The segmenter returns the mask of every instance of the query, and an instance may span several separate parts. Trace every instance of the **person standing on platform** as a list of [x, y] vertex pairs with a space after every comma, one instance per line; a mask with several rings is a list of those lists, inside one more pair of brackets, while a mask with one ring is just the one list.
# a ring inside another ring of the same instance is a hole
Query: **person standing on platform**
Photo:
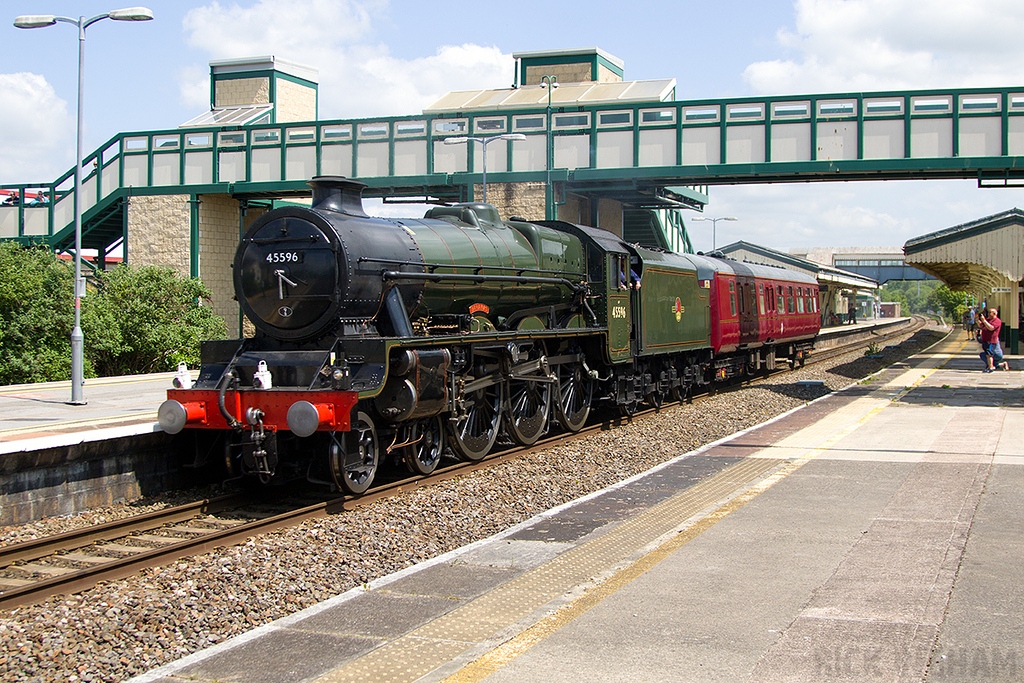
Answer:
[[965, 312], [965, 319], [964, 324], [968, 339], [972, 338], [974, 336], [974, 332], [976, 325], [976, 310], [972, 307]]
[[[983, 371], [989, 373], [993, 372], [999, 343], [999, 335], [1002, 323], [998, 316], [998, 311], [993, 307], [986, 318], [983, 311], [978, 318], [978, 323], [980, 327], [981, 339], [983, 350], [978, 356], [987, 364]], [[999, 355], [999, 363], [1003, 363], [1001, 352]]]

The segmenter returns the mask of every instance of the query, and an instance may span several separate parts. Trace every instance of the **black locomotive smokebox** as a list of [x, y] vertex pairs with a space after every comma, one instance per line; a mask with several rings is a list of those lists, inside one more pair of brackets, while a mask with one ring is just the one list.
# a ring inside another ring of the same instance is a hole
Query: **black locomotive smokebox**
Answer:
[[307, 183], [312, 189], [312, 208], [320, 210], [337, 212], [355, 216], [368, 217], [362, 206], [362, 192], [368, 185], [359, 181], [349, 179], [343, 176], [316, 176]]

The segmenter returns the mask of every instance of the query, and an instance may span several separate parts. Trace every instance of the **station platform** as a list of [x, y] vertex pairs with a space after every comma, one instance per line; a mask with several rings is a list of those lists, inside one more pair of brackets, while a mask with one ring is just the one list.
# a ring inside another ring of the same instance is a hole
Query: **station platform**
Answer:
[[156, 422], [157, 409], [171, 386], [174, 372], [131, 376], [86, 379], [83, 392], [86, 405], [70, 405], [71, 385], [70, 381], [5, 386], [0, 388], [0, 454], [67, 446], [89, 441], [112, 439], [161, 431]]
[[1024, 401], [1020, 357], [1010, 357], [1012, 371], [982, 374], [976, 345], [954, 332], [936, 346], [873, 377], [612, 487], [534, 518], [506, 532], [369, 584], [136, 678], [131, 683], [194, 681], [306, 682], [383, 681], [517, 682], [534, 681], [1016, 681], [1024, 677], [1024, 582], [1019, 580], [1024, 548]]

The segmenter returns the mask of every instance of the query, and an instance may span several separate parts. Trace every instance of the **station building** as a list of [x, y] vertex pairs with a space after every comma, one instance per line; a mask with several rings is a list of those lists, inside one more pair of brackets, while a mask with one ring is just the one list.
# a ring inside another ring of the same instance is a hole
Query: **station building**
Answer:
[[1022, 303], [1021, 299], [1024, 282], [1024, 211], [1014, 208], [997, 214], [928, 234], [908, 241], [904, 246], [907, 263], [942, 280], [953, 290], [970, 292], [975, 295], [979, 303], [988, 308], [998, 308], [1003, 325], [1001, 339], [1006, 350], [1012, 354], [1019, 354]]

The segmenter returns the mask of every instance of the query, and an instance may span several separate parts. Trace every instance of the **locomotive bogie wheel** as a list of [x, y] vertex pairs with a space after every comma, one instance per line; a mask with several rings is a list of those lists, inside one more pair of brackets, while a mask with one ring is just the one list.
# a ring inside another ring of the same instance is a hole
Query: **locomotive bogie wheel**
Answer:
[[589, 414], [593, 393], [594, 381], [587, 373], [582, 363], [577, 362], [558, 365], [555, 370], [558, 381], [556, 399], [556, 418], [563, 429], [570, 432], [578, 432], [585, 424]]
[[516, 444], [523, 446], [529, 446], [535, 443], [546, 430], [550, 412], [551, 398], [551, 383], [513, 379], [508, 381], [507, 393], [508, 399], [505, 427], [509, 435]]
[[662, 406], [664, 397], [660, 390], [656, 389], [645, 395], [645, 402], [657, 411]]
[[372, 483], [378, 467], [379, 457], [379, 449], [376, 431], [371, 420], [365, 413], [359, 412], [352, 424], [351, 431], [332, 435], [329, 447], [329, 460], [331, 472], [336, 485], [346, 493], [357, 495], [364, 493]]
[[502, 384], [497, 383], [468, 394], [464, 399], [465, 411], [462, 416], [449, 421], [449, 434], [453, 449], [460, 458], [467, 461], [477, 461], [483, 459], [493, 446], [501, 426]]
[[407, 467], [413, 474], [425, 476], [430, 474], [437, 468], [445, 448], [445, 431], [440, 417], [436, 417], [424, 422], [417, 422], [402, 433], [406, 436], [407, 444], [401, 448], [401, 455]]

